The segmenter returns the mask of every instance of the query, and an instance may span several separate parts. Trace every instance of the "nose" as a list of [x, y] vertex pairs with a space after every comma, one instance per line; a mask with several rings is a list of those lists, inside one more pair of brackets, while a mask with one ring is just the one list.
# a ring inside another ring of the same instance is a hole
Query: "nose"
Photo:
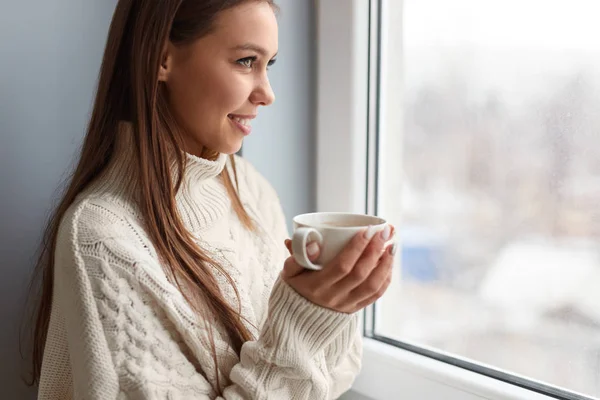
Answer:
[[269, 78], [265, 76], [260, 82], [255, 89], [252, 94], [251, 101], [255, 104], [265, 106], [271, 105], [275, 100], [275, 95], [270, 84]]

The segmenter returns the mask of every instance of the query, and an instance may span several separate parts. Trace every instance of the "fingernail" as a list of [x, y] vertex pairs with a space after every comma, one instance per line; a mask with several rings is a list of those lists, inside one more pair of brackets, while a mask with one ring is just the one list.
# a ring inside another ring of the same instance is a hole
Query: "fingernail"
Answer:
[[396, 242], [390, 249], [390, 253], [392, 256], [396, 254], [398, 246], [398, 245]]
[[319, 247], [317, 243], [315, 242], [313, 242], [307, 246], [307, 252], [309, 256], [313, 256], [317, 254], [319, 251]]
[[389, 239], [390, 235], [391, 229], [389, 225], [386, 225], [384, 229], [381, 234], [381, 237], [383, 241], [387, 241]]
[[375, 234], [376, 232], [376, 228], [373, 226], [369, 226], [367, 230], [365, 231], [364, 236], [367, 240], [371, 240]]

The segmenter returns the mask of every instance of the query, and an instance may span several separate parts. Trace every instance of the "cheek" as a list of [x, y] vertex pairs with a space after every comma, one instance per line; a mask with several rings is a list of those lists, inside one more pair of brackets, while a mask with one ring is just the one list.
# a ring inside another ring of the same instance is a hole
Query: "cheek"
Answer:
[[186, 129], [193, 131], [197, 131], [201, 128], [200, 121], [207, 122], [207, 117], [214, 113], [214, 81], [203, 75], [191, 72], [179, 74], [170, 81], [169, 92], [169, 99], [172, 110], [179, 121], [183, 124]]
[[243, 111], [242, 107], [248, 98], [248, 94], [245, 88], [247, 85], [243, 76], [233, 73], [215, 77], [210, 84], [210, 89], [207, 93], [207, 99], [211, 104], [215, 106], [214, 111], [221, 113], [220, 117], [226, 117], [227, 114]]
[[[170, 102], [177, 117], [187, 130], [199, 134], [207, 130], [214, 131], [228, 122], [226, 114], [238, 112], [249, 112], [244, 107], [251, 91], [251, 77], [237, 73], [225, 67], [211, 71], [206, 68], [194, 68], [190, 67], [180, 71], [173, 78], [169, 89], [170, 95]], [[196, 71], [205, 71], [200, 74]]]

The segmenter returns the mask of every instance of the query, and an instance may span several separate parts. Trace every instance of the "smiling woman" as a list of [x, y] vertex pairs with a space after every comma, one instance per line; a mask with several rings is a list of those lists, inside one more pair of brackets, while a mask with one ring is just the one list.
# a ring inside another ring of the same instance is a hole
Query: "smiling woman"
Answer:
[[[273, 2], [265, 0], [165, 0], [158, 2], [119, 0], [111, 24], [92, 115], [80, 159], [66, 192], [47, 229], [36, 276], [41, 276], [41, 293], [31, 297], [37, 301], [33, 375], [39, 386], [39, 399], [318, 399], [335, 398], [349, 388], [360, 367], [361, 343], [356, 314], [331, 307], [312, 292], [332, 293], [324, 283], [298, 266], [284, 245], [288, 232], [278, 197], [269, 183], [245, 160], [235, 155], [260, 108], [275, 101], [267, 73], [278, 51], [278, 31]], [[340, 263], [339, 267], [351, 272], [355, 263], [372, 269], [380, 264], [362, 231], [348, 248], [352, 264]], [[369, 280], [372, 291], [354, 290], [355, 294], [375, 301], [382, 287]], [[381, 247], [380, 239], [371, 241]]]

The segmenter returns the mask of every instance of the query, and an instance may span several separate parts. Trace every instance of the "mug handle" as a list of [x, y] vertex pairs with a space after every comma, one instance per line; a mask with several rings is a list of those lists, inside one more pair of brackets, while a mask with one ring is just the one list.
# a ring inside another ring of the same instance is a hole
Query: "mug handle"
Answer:
[[309, 259], [306, 249], [307, 241], [312, 234], [317, 242], [322, 248], [323, 238], [320, 232], [313, 228], [305, 227], [299, 227], [294, 232], [292, 240], [292, 248], [294, 257], [297, 263], [305, 268], [313, 270], [320, 270], [324, 267], [320, 265], [313, 264]]

